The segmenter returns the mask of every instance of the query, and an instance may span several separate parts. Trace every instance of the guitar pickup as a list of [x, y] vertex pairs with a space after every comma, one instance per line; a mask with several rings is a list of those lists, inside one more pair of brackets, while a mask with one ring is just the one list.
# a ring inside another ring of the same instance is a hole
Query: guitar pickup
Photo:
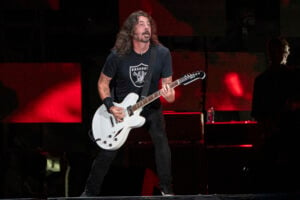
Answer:
[[128, 106], [127, 108], [127, 112], [129, 116], [132, 116], [133, 115], [132, 106]]

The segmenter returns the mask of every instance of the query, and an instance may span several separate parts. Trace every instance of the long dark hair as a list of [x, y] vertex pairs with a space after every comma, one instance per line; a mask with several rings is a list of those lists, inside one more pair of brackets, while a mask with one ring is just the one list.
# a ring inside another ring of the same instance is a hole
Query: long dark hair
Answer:
[[134, 31], [134, 27], [138, 22], [138, 18], [141, 16], [147, 17], [149, 19], [151, 27], [151, 36], [150, 43], [153, 44], [158, 44], [160, 43], [158, 39], [157, 32], [156, 24], [153, 18], [147, 13], [141, 10], [139, 10], [130, 14], [123, 24], [122, 27], [117, 35], [116, 41], [114, 46], [112, 50], [115, 50], [117, 54], [122, 55], [120, 56], [127, 54], [131, 51], [132, 47], [132, 38]]
[[275, 54], [279, 51], [282, 55], [284, 52], [284, 48], [290, 44], [288, 42], [284, 37], [280, 36], [278, 37], [272, 38], [268, 40], [267, 45], [267, 54], [270, 62], [271, 62], [276, 59], [277, 54]]

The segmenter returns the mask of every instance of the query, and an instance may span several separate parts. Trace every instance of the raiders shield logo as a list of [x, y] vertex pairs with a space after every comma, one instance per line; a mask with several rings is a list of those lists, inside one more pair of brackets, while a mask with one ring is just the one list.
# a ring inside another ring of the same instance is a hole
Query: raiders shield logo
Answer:
[[148, 70], [148, 65], [141, 63], [139, 65], [135, 66], [130, 66], [129, 69], [129, 73], [132, 84], [136, 87], [143, 87], [144, 83], [145, 75], [147, 74]]

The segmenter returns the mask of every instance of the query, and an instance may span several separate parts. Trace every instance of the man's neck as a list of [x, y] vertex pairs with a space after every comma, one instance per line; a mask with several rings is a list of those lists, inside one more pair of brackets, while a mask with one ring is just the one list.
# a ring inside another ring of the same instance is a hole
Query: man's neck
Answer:
[[148, 50], [150, 46], [150, 42], [145, 43], [141, 42], [133, 41], [133, 47], [134, 51], [138, 54], [142, 54], [141, 55], [148, 51]]

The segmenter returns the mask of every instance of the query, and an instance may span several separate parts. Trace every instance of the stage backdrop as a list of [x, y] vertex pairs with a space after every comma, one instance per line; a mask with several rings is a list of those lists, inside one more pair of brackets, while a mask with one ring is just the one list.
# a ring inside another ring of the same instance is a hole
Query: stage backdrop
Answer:
[[81, 66], [77, 63], [1, 63], [0, 68], [1, 104], [1, 120], [5, 122], [24, 123], [47, 122], [78, 123], [82, 121], [82, 107], [81, 103], [82, 99], [81, 94]]

